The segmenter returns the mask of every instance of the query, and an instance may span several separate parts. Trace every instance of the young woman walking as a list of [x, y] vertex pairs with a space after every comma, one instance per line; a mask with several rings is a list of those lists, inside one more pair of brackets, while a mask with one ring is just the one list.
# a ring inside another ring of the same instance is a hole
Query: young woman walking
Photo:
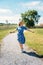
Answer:
[[24, 22], [23, 21], [19, 22], [19, 25], [15, 31], [9, 33], [14, 33], [17, 29], [18, 31], [17, 37], [19, 37], [17, 39], [19, 43], [19, 45], [21, 49], [22, 52], [24, 52], [23, 48], [23, 44], [25, 44], [25, 37], [23, 32], [25, 31], [23, 30], [27, 30], [33, 33], [32, 31], [25, 26], [24, 27]]

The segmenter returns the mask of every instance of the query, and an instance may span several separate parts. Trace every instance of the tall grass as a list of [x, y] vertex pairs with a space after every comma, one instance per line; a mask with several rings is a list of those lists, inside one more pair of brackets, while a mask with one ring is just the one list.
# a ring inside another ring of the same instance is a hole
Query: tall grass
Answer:
[[25, 33], [26, 39], [26, 43], [28, 46], [29, 47], [33, 48], [32, 49], [36, 50], [37, 53], [41, 55], [43, 55], [43, 29], [31, 29], [36, 33], [27, 32]]
[[11, 33], [9, 32], [13, 30], [18, 26], [16, 25], [3, 25], [1, 26], [0, 27], [0, 42], [7, 34]]

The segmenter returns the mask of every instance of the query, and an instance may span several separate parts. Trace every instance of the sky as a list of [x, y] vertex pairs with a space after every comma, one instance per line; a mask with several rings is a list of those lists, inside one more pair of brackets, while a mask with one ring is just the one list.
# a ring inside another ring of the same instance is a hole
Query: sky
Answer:
[[0, 23], [3, 23], [1, 22], [5, 23], [5, 20], [8, 20], [10, 24], [11, 23], [18, 23], [20, 18], [21, 18], [21, 13], [22, 13], [28, 10], [33, 10], [33, 9], [38, 11], [39, 15], [41, 15], [40, 20], [39, 18], [39, 23], [43, 23], [43, 0], [0, 0]]

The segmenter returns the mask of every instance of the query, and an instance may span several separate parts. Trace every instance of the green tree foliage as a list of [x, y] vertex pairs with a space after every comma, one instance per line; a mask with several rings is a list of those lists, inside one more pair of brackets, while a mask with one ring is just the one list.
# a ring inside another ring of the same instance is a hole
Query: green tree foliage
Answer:
[[24, 20], [24, 22], [25, 22], [27, 27], [32, 27], [36, 24], [34, 23], [38, 23], [38, 21], [40, 17], [40, 16], [36, 10], [29, 10], [21, 14], [22, 20]]

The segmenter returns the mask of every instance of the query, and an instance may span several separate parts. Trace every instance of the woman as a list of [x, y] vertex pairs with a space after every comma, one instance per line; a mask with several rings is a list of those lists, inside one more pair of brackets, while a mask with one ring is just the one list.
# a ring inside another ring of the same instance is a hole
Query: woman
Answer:
[[24, 27], [24, 22], [22, 21], [18, 23], [20, 24], [19, 25], [15, 31], [14, 31], [10, 33], [14, 33], [17, 29], [18, 31], [18, 35], [17, 33], [18, 37], [18, 41], [22, 52], [24, 52], [23, 49], [23, 44], [25, 44], [25, 37], [23, 32], [25, 31], [23, 30], [27, 30], [33, 33], [31, 30], [29, 30], [25, 25]]

